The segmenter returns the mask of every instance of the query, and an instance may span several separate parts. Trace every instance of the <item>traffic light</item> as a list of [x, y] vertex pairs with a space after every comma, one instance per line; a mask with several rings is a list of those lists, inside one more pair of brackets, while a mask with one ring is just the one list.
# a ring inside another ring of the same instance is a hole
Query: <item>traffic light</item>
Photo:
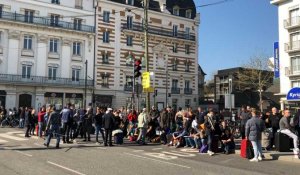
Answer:
[[155, 96], [157, 96], [157, 92], [159, 91], [155, 90]]
[[141, 60], [137, 59], [136, 58], [134, 65], [134, 78], [136, 78], [141, 76], [141, 71], [140, 73], [141, 69]]

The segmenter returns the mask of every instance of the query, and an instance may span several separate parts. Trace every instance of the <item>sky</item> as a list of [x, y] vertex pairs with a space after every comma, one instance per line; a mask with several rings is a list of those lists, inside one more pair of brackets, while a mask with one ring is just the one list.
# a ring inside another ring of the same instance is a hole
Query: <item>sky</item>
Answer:
[[[201, 22], [199, 30], [199, 63], [206, 74], [206, 81], [212, 79], [213, 76], [218, 70], [241, 66], [247, 63], [247, 59], [259, 54], [267, 55], [271, 57], [273, 56], [273, 43], [278, 40], [278, 16], [277, 7], [270, 4], [270, 0], [229, 0], [228, 2], [217, 5], [197, 8], [197, 10], [200, 14], [201, 18]], [[220, 1], [221, 0], [193, 0], [197, 6]]]

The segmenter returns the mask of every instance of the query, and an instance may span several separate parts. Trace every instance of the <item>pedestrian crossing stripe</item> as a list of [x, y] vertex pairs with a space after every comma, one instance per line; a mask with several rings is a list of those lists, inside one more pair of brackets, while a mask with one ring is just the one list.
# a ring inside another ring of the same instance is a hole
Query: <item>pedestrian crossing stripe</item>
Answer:
[[8, 141], [0, 139], [0, 143], [7, 143]]
[[23, 138], [22, 138], [10, 135], [6, 134], [0, 134], [0, 137], [12, 140], [21, 141], [25, 141], [29, 139]]
[[[38, 139], [39, 139], [38, 136], [32, 136], [29, 138]], [[19, 136], [24, 137], [25, 134], [24, 133], [22, 134], [16, 134]]]

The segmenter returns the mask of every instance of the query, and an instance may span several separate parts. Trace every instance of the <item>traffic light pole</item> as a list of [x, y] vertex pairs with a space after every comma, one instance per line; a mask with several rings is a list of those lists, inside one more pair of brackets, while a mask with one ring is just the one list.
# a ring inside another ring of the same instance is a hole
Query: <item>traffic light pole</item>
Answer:
[[[132, 110], [136, 109], [135, 108], [135, 76], [133, 73], [133, 78], [132, 93]], [[135, 61], [132, 61], [133, 71], [134, 73], [135, 71]]]
[[[149, 0], [143, 0], [144, 4], [144, 38], [145, 48], [145, 52], [144, 57], [146, 61], [146, 72], [149, 72], [149, 67], [148, 50], [148, 14]], [[148, 114], [150, 111], [150, 92], [146, 92], [146, 107]]]

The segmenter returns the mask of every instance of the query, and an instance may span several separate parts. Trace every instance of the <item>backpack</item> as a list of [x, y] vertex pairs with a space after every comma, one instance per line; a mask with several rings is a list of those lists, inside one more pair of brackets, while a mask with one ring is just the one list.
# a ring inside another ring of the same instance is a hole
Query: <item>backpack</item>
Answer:
[[207, 144], [205, 145], [203, 144], [200, 149], [199, 152], [202, 153], [207, 153], [208, 151], [208, 145]]

